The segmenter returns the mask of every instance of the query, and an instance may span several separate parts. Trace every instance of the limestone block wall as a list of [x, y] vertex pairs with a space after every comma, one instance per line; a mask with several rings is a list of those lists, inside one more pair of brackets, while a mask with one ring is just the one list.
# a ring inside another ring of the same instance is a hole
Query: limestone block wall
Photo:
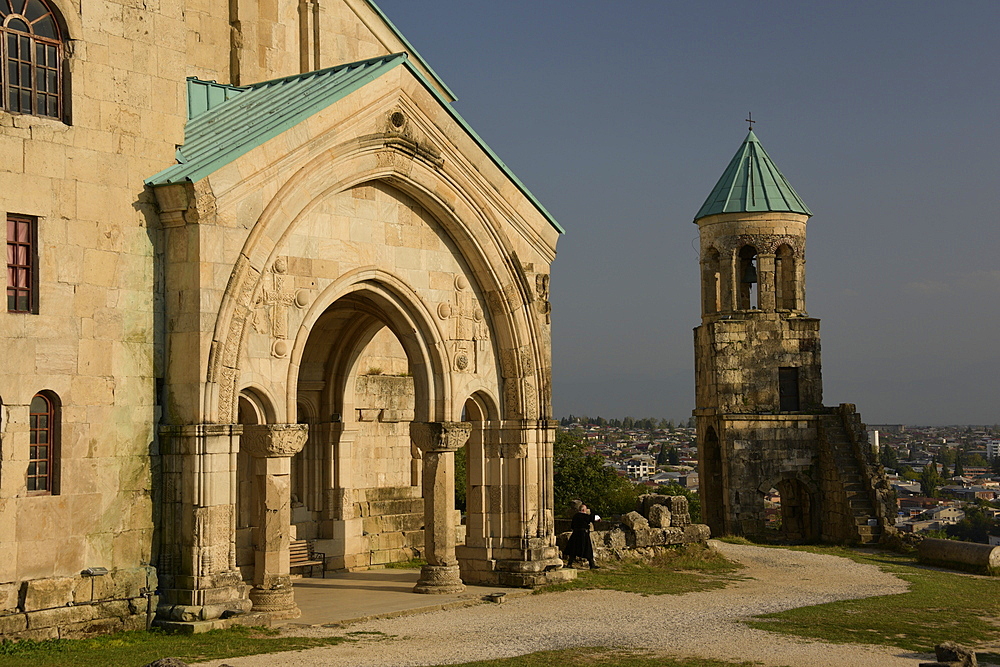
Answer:
[[77, 638], [103, 632], [146, 629], [148, 612], [156, 608], [157, 600], [155, 593], [157, 582], [155, 569], [151, 567], [121, 568], [102, 576], [74, 576], [31, 579], [16, 583], [0, 584], [0, 635], [6, 639], [31, 639], [36, 641], [55, 638]]
[[[0, 313], [0, 349], [4, 350], [0, 384], [3, 417], [0, 421], [0, 586], [19, 591], [46, 581], [73, 581], [85, 567], [108, 567], [111, 580], [150, 564], [153, 533], [151, 446], [155, 450], [154, 424], [159, 417], [155, 393], [158, 329], [154, 261], [159, 234], [142, 179], [172, 163], [175, 145], [182, 142], [185, 111], [183, 91], [187, 70], [185, 5], [180, 3], [138, 5], [127, 2], [55, 2], [67, 26], [65, 121], [0, 112], [0, 217], [15, 214], [37, 218], [39, 261], [39, 313], [31, 314]], [[29, 452], [28, 407], [34, 394], [46, 389], [59, 399], [58, 494], [29, 497], [25, 480]], [[103, 604], [60, 609], [66, 627], [121, 617]], [[31, 628], [50, 627], [31, 620], [46, 602], [32, 594], [17, 606]]]
[[822, 408], [822, 387], [819, 332], [819, 320], [812, 318], [790, 318], [777, 314], [756, 313], [749, 317], [709, 321], [695, 330], [697, 408], [729, 413], [779, 412], [778, 367], [798, 367], [800, 405], [803, 411]]

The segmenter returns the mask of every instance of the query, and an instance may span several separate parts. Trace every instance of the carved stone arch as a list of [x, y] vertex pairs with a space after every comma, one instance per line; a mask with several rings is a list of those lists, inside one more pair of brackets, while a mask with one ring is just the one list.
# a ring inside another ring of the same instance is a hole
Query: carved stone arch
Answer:
[[[267, 206], [249, 235], [232, 273], [220, 307], [208, 370], [205, 412], [210, 421], [230, 421], [232, 414], [236, 369], [240, 361], [254, 295], [259, 293], [266, 269], [277, 257], [277, 250], [298, 219], [326, 197], [367, 182], [382, 181], [411, 197], [434, 217], [453, 241], [477, 280], [491, 316], [491, 332], [498, 350], [516, 350], [530, 344], [537, 357], [539, 349], [535, 328], [518, 297], [514, 273], [505, 258], [513, 254], [498, 232], [502, 222], [490, 216], [493, 209], [475, 193], [466, 192], [437, 170], [415, 162], [405, 172], [373, 163], [365, 150], [344, 145], [345, 153], [331, 160], [329, 154], [322, 155], [303, 167], [286, 182]], [[330, 181], [330, 174], [352, 174], [347, 178], [331, 180], [318, 195], [308, 199], [297, 195], [313, 179]], [[518, 399], [517, 417], [531, 406]], [[518, 387], [519, 394], [532, 394], [524, 387]], [[489, 244], [480, 242], [481, 237], [493, 239]]]
[[416, 395], [415, 416], [416, 421], [439, 421], [449, 418], [444, 412], [443, 398], [450, 395], [451, 379], [443, 355], [444, 347], [442, 334], [435, 320], [417, 295], [401, 280], [385, 272], [371, 268], [364, 268], [345, 274], [328, 286], [315, 300], [309, 308], [292, 344], [287, 379], [287, 399], [292, 409], [297, 396], [299, 369], [309, 335], [317, 321], [329, 308], [346, 297], [361, 296], [372, 300], [381, 306], [381, 313], [387, 316], [386, 326], [390, 327], [409, 357]]
[[247, 401], [252, 405], [255, 414], [258, 419], [252, 423], [261, 424], [273, 424], [278, 423], [277, 413], [275, 407], [277, 405], [268, 391], [259, 385], [252, 384], [243, 387], [238, 393], [238, 397]]

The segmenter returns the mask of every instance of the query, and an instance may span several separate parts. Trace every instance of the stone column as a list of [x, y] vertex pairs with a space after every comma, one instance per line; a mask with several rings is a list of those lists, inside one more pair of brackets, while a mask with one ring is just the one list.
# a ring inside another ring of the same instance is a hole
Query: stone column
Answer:
[[410, 426], [411, 441], [422, 452], [423, 468], [424, 521], [425, 558], [429, 563], [423, 567], [414, 593], [447, 594], [464, 591], [455, 550], [455, 527], [452, 523], [454, 504], [454, 487], [453, 464], [455, 451], [466, 443], [471, 434], [472, 424], [467, 422], [412, 422]]
[[759, 309], [768, 312], [773, 312], [776, 307], [776, 272], [775, 255], [760, 253], [757, 261], [758, 278]]
[[245, 425], [242, 444], [253, 458], [254, 474], [254, 509], [256, 514], [254, 539], [255, 557], [254, 585], [250, 593], [254, 611], [269, 612], [277, 618], [296, 617], [298, 613], [289, 574], [289, 557], [291, 516], [290, 499], [290, 458], [303, 449], [308, 437], [308, 424]]
[[239, 449], [241, 426], [234, 424], [161, 425], [160, 454], [162, 470], [156, 492], [161, 500], [161, 547], [157, 566], [162, 594], [157, 614], [160, 620], [186, 622], [213, 620], [228, 611], [246, 612], [249, 607], [243, 582], [235, 563], [235, 527], [236, 455]]

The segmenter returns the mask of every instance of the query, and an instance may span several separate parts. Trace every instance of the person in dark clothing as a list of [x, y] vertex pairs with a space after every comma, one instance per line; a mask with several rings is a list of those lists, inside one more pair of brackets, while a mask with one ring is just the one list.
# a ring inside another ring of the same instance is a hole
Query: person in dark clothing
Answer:
[[600, 568], [595, 562], [590, 533], [592, 524], [601, 518], [597, 515], [592, 513], [585, 504], [581, 504], [579, 510], [572, 518], [571, 525], [572, 533], [568, 541], [565, 552], [565, 559], [567, 567], [572, 567], [574, 561], [578, 558], [586, 559], [591, 569]]

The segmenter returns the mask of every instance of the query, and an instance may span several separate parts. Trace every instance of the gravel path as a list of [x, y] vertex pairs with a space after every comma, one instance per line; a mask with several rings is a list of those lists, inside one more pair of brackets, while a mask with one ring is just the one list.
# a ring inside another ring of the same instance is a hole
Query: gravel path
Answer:
[[[873, 566], [831, 556], [750, 546], [715, 543], [727, 557], [748, 566], [740, 573], [748, 578], [724, 589], [679, 595], [642, 596], [614, 591], [575, 591], [517, 598], [501, 605], [485, 604], [467, 608], [363, 623], [349, 627], [350, 631], [381, 632], [394, 637], [289, 653], [233, 658], [206, 664], [239, 667], [310, 665], [357, 667], [388, 667], [448, 664], [520, 655], [545, 650], [592, 646], [644, 649], [671, 656], [700, 657], [732, 661], [753, 660], [771, 666], [914, 667], [922, 660], [933, 660], [932, 655], [917, 655], [894, 648], [865, 645], [845, 645], [798, 639], [745, 627], [738, 620], [754, 615], [839, 600], [906, 592], [909, 584]], [[342, 630], [307, 629], [294, 634], [344, 634]]]

